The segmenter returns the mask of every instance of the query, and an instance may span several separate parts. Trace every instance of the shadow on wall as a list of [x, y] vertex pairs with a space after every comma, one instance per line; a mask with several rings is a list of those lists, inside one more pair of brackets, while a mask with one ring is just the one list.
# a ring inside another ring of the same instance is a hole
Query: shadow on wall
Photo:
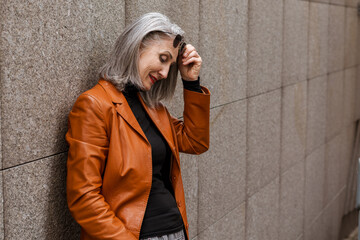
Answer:
[[[66, 172], [67, 150], [65, 153], [57, 154], [49, 164], [50, 172], [48, 181], [49, 189], [49, 194], [47, 204], [46, 218], [43, 229], [42, 231], [46, 234], [45, 239], [53, 240], [54, 239], [80, 239], [80, 226], [75, 221], [71, 215], [67, 205], [66, 196]], [[70, 85], [69, 93], [67, 97], [72, 96], [73, 99], [69, 99], [69, 106], [62, 106], [70, 111], [79, 94], [94, 86], [98, 80], [98, 69], [104, 64], [105, 58], [105, 54], [111, 49], [105, 49], [104, 43], [98, 41], [93, 44], [93, 49], [89, 55], [87, 61], [90, 63], [88, 67], [86, 77], [84, 79]], [[59, 131], [57, 137], [61, 141], [65, 141], [65, 136], [64, 134], [67, 130], [67, 125], [65, 126], [58, 126]], [[68, 115], [63, 116], [67, 120], [62, 122], [67, 122]]]

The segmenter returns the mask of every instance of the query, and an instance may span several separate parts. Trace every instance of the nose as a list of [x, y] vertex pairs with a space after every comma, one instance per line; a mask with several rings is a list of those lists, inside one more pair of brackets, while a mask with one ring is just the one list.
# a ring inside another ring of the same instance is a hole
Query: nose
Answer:
[[168, 65], [167, 67], [163, 67], [159, 72], [159, 74], [161, 77], [161, 79], [166, 79], [168, 75], [169, 69], [170, 68]]

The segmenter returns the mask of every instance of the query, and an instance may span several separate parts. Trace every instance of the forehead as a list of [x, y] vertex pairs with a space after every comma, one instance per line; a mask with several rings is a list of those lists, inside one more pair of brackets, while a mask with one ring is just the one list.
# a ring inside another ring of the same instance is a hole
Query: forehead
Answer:
[[178, 53], [178, 47], [174, 48], [173, 45], [174, 38], [165, 38], [164, 39], [156, 40], [150, 45], [150, 48], [154, 48], [152, 49], [155, 50], [162, 52], [168, 51], [169, 52], [172, 54], [173, 58], [176, 58]]

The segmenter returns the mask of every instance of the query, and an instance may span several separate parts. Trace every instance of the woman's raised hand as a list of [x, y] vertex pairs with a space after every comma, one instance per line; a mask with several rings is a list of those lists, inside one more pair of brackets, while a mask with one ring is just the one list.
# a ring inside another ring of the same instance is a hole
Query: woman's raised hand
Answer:
[[202, 62], [202, 60], [200, 56], [196, 50], [195, 47], [190, 44], [187, 44], [183, 53], [179, 58], [178, 66], [182, 79], [190, 81], [193, 81], [197, 80], [200, 73], [201, 66]]

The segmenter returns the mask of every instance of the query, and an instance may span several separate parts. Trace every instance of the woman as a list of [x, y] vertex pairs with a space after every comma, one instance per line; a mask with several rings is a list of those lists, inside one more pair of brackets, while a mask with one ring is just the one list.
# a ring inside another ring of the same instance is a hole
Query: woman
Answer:
[[[118, 39], [109, 59], [100, 72], [100, 80], [96, 86], [80, 95], [69, 114], [69, 129], [66, 135], [69, 147], [67, 166], [67, 198], [70, 211], [82, 228], [81, 239], [157, 239], [188, 239], [188, 224], [186, 216], [185, 202], [179, 162], [179, 151], [194, 154], [199, 154], [206, 151], [209, 145], [209, 116], [210, 94], [206, 88], [199, 85], [199, 74], [202, 61], [194, 47], [182, 41], [183, 31], [162, 14], [150, 13], [144, 15], [125, 29]], [[183, 121], [171, 117], [167, 110], [159, 101], [170, 98], [174, 93], [178, 70], [180, 71], [184, 87], [184, 110]]]

